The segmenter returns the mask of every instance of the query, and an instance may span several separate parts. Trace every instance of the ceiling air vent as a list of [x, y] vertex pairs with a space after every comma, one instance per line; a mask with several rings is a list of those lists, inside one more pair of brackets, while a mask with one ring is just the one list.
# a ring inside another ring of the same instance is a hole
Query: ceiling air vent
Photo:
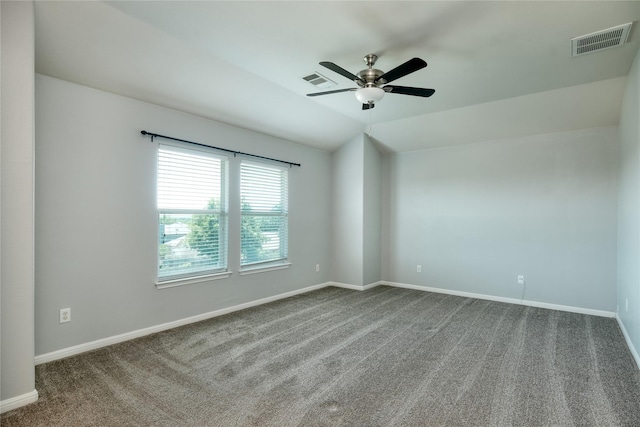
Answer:
[[318, 88], [326, 89], [337, 85], [337, 83], [324, 76], [316, 72], [306, 76], [302, 79], [310, 83]]
[[632, 23], [625, 24], [610, 28], [571, 39], [572, 56], [574, 57], [606, 49], [623, 45], [627, 40], [631, 29]]

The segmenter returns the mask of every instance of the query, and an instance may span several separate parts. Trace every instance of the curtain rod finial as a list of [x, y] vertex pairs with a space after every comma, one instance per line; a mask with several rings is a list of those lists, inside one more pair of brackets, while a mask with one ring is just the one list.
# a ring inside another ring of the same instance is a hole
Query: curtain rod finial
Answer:
[[141, 134], [147, 136], [145, 135], [149, 135], [150, 137], [151, 142], [155, 141], [154, 140], [154, 138], [155, 134], [151, 134], [144, 130], [143, 131], [142, 129]]

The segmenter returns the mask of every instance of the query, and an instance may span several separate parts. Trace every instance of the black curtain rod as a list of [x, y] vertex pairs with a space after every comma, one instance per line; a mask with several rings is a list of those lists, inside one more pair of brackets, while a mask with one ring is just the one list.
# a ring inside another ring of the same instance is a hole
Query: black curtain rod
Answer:
[[140, 134], [151, 137], [151, 142], [156, 137], [177, 141], [190, 144], [199, 146], [218, 150], [226, 152], [233, 153], [234, 157], [239, 154], [240, 155], [272, 161], [287, 164], [291, 167], [296, 166], [300, 167], [302, 165], [299, 163], [295, 163], [287, 161], [266, 157], [223, 148], [207, 145], [195, 142], [172, 137], [153, 133], [142, 130]]

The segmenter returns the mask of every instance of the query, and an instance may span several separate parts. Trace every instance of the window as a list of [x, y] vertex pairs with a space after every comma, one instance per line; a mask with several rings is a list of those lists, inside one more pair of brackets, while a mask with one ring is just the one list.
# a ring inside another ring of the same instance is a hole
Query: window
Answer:
[[160, 145], [158, 151], [157, 198], [159, 232], [158, 247], [158, 281], [160, 282], [223, 272], [227, 270], [227, 159], [208, 152], [169, 145]]
[[288, 255], [288, 170], [284, 168], [258, 163], [243, 161], [241, 165], [240, 179], [241, 213], [241, 266], [245, 268], [264, 267], [286, 263]]

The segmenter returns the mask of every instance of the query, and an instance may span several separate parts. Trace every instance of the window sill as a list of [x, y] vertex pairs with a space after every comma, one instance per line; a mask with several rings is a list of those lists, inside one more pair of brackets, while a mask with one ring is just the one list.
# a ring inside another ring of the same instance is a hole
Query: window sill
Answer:
[[263, 272], [287, 269], [293, 264], [288, 262], [274, 265], [263, 266], [257, 267], [247, 267], [241, 270], [240, 271], [240, 275], [247, 275], [261, 273]]
[[223, 272], [185, 278], [181, 278], [172, 280], [163, 281], [161, 282], [157, 281], [155, 285], [157, 289], [164, 289], [187, 285], [209, 281], [214, 280], [224, 279], [230, 277], [232, 273], [231, 271], [227, 271]]

